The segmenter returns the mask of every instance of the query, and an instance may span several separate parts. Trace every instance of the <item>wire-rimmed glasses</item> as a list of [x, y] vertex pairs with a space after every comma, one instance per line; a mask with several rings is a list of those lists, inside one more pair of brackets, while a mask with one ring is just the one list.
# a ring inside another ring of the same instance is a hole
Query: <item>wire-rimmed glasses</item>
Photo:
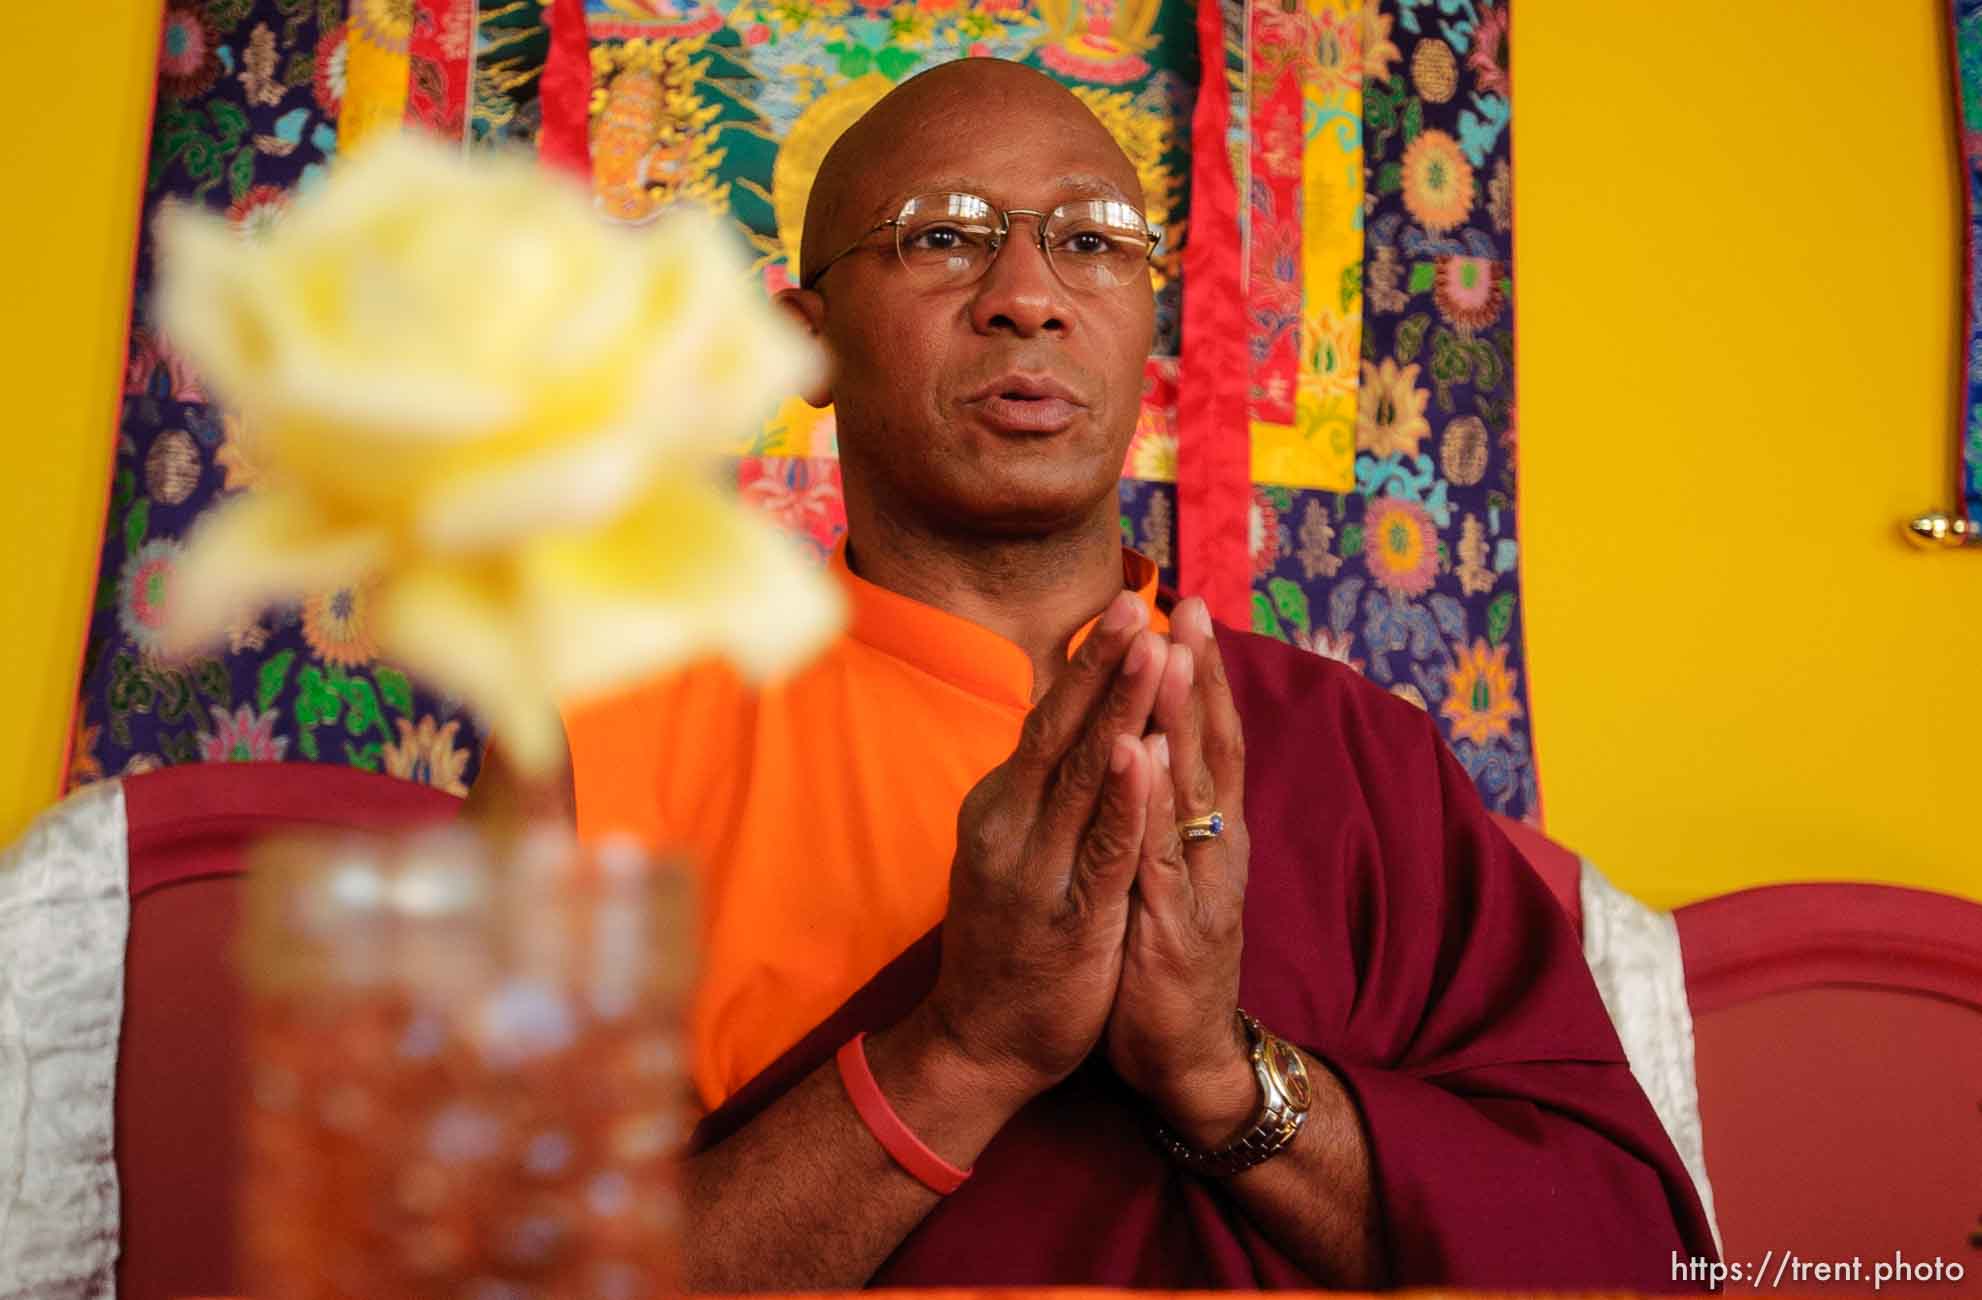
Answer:
[[1146, 272], [1157, 241], [1141, 211], [1120, 199], [1082, 199], [1063, 203], [1051, 211], [998, 208], [980, 196], [963, 193], [933, 193], [909, 198], [895, 218], [879, 223], [820, 265], [800, 286], [811, 290], [831, 267], [886, 228], [893, 230], [896, 253], [902, 265], [922, 282], [946, 287], [970, 283], [985, 273], [1009, 235], [1013, 216], [1031, 216], [1037, 224], [1036, 242], [1059, 280], [1075, 290], [1098, 291], [1125, 285]]

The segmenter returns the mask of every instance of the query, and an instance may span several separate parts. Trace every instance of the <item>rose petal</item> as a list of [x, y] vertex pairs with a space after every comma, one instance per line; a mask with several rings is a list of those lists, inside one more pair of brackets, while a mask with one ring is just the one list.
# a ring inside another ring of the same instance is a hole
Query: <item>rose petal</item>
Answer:
[[[593, 694], [629, 683], [662, 667], [717, 653], [730, 658], [749, 676], [760, 677], [798, 665], [826, 644], [844, 621], [842, 594], [790, 540], [712, 484], [671, 483], [610, 528], [585, 537], [545, 539], [527, 549], [519, 571], [540, 640], [547, 681], [562, 697]], [[587, 628], [587, 636], [570, 636], [572, 627]]]
[[231, 396], [250, 386], [250, 377], [269, 363], [274, 345], [261, 298], [254, 290], [259, 270], [258, 250], [238, 238], [221, 219], [189, 205], [175, 204], [160, 213], [155, 226], [160, 272], [155, 301], [160, 324], [175, 348], [191, 360], [216, 389]]
[[505, 752], [524, 772], [539, 776], [553, 771], [563, 751], [563, 729], [541, 675], [524, 648], [529, 644], [518, 625], [507, 566], [491, 565], [485, 567], [422, 565], [393, 577], [380, 590], [377, 608], [381, 647], [415, 676], [467, 701], [481, 719], [501, 736]]
[[649, 487], [649, 481], [669, 451], [648, 428], [625, 427], [595, 436], [577, 445], [557, 446], [540, 455], [457, 476], [443, 484], [422, 510], [416, 526], [422, 541], [445, 552], [479, 549], [551, 529], [576, 527], [612, 518]]
[[174, 571], [163, 636], [165, 654], [179, 659], [207, 647], [239, 621], [274, 603], [356, 583], [379, 567], [387, 555], [387, 538], [378, 530], [336, 525], [324, 519], [311, 502], [275, 488], [241, 494], [213, 510], [196, 526]]

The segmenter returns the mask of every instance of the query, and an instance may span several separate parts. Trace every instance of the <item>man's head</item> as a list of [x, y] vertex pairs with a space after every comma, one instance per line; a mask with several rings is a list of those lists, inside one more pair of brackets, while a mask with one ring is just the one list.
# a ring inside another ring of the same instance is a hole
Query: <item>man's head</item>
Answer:
[[1137, 265], [1124, 283], [1099, 286], [1063, 256], [1048, 260], [1038, 241], [1040, 217], [1013, 216], [1008, 238], [980, 276], [955, 282], [914, 272], [899, 258], [890, 221], [916, 195], [951, 192], [980, 196], [996, 209], [1046, 213], [1091, 199], [1142, 208], [1137, 172], [1108, 132], [1075, 96], [1047, 76], [1014, 63], [973, 58], [939, 66], [897, 87], [844, 134], [824, 159], [808, 203], [802, 243], [802, 289], [786, 296], [825, 342], [832, 359], [832, 379], [814, 398], [835, 403], [850, 517], [877, 511], [917, 530], [990, 536], [1040, 535], [1113, 521], [1115, 485], [1138, 412], [1144, 360], [1153, 339], [1154, 301], [1146, 266]]

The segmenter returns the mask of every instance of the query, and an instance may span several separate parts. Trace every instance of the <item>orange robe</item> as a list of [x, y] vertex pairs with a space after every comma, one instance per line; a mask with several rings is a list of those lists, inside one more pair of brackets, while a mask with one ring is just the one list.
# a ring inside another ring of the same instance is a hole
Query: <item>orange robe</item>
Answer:
[[[851, 627], [819, 660], [786, 681], [753, 687], [722, 666], [703, 666], [567, 710], [581, 835], [630, 833], [654, 850], [681, 852], [700, 882], [700, 973], [689, 1025], [691, 1075], [704, 1106], [712, 1110], [776, 1059], [942, 917], [955, 845], [955, 815], [967, 790], [1012, 751], [1033, 694], [1032, 664], [1021, 648], [979, 625], [866, 582], [848, 570], [841, 548], [830, 568], [850, 599]], [[1155, 606], [1156, 568], [1146, 557], [1124, 551], [1125, 584], [1148, 600], [1159, 632], [1168, 625]]]

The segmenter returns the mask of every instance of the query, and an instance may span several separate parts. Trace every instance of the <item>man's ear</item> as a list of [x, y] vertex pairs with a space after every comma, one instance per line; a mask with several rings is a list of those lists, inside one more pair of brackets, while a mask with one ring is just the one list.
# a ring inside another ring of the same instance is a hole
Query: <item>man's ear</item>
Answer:
[[780, 291], [773, 299], [777, 307], [784, 311], [822, 347], [827, 359], [826, 374], [814, 387], [801, 395], [808, 404], [816, 408], [830, 406], [833, 374], [836, 363], [830, 348], [826, 346], [822, 327], [826, 308], [823, 297], [815, 291], [793, 288]]

